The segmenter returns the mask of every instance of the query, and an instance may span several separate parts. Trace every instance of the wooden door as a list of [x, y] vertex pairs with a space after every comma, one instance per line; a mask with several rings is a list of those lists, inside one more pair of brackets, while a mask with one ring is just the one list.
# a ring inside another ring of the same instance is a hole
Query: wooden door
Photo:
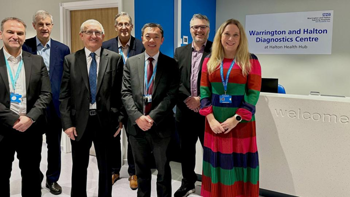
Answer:
[[76, 10], [70, 11], [71, 33], [71, 52], [75, 52], [78, 50], [82, 49], [84, 46], [79, 36], [80, 28], [81, 24], [85, 21], [89, 19], [94, 19], [98, 21], [102, 24], [105, 31], [105, 41], [112, 38], [117, 36], [117, 32], [115, 30], [114, 25], [115, 21], [114, 18], [118, 13], [118, 9], [119, 8], [116, 7], [112, 8], [104, 8], [96, 9], [80, 10]]

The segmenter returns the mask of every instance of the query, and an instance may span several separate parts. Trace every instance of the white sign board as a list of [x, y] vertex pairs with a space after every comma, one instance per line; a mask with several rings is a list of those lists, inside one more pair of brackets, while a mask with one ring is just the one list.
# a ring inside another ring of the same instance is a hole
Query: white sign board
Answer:
[[249, 52], [257, 54], [331, 54], [332, 48], [333, 13], [333, 9], [326, 11], [301, 12], [289, 13], [266, 14], [258, 15], [247, 15], [246, 18], [246, 29], [245, 27], [249, 45]]

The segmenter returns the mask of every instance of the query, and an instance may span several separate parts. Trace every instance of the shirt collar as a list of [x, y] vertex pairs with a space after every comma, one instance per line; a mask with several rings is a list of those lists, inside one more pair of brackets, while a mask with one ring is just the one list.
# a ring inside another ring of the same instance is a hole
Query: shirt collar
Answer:
[[[118, 38], [118, 44], [119, 48], [122, 47], [122, 44], [119, 37]], [[131, 37], [130, 38], [128, 42], [127, 41], [126, 47], [130, 47]]]
[[22, 60], [22, 49], [20, 53], [17, 57], [15, 57], [11, 55], [3, 48], [4, 55], [6, 60], [8, 60], [12, 61], [13, 59], [17, 59], [18, 61]]
[[[90, 50], [85, 47], [84, 49], [85, 51], [86, 57], [90, 57], [90, 53], [92, 53]], [[100, 57], [101, 51], [101, 47], [94, 52], [96, 55], [96, 56]]]
[[[204, 51], [205, 46], [206, 48], [207, 41], [206, 41], [200, 50], [200, 51]], [[195, 51], [194, 42], [192, 42], [192, 51]]]
[[145, 61], [148, 60], [149, 57], [151, 57], [155, 60], [157, 61], [160, 53], [159, 50], [157, 54], [153, 56], [149, 56], [146, 51], [145, 54]]
[[[36, 46], [40, 46], [45, 47], [40, 41], [37, 37], [35, 37], [36, 39]], [[51, 37], [48, 42], [46, 44], [47, 48], [50, 48], [51, 46]]]

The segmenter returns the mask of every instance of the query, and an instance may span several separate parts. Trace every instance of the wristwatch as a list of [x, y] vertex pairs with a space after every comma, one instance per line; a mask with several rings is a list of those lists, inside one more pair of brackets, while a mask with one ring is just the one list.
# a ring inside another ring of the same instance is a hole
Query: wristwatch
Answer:
[[239, 122], [243, 121], [242, 120], [242, 117], [240, 115], [236, 114], [235, 117], [235, 119]]

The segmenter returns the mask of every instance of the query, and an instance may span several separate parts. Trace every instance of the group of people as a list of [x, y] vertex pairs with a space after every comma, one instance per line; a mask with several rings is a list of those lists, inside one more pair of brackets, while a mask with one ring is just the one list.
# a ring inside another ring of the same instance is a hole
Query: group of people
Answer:
[[180, 148], [182, 172], [183, 177], [181, 187], [175, 192], [174, 197], [183, 197], [195, 192], [195, 183], [198, 177], [194, 171], [195, 165], [196, 143], [199, 138], [204, 151], [201, 195], [205, 197], [246, 196], [259, 197], [259, 167], [254, 114], [259, 95], [261, 83], [261, 68], [256, 56], [249, 53], [247, 39], [242, 25], [236, 20], [230, 19], [223, 23], [217, 31], [213, 42], [208, 40], [210, 23], [206, 15], [194, 14], [190, 22], [190, 30], [193, 42], [175, 50], [174, 58], [168, 57], [160, 52], [160, 47], [164, 41], [164, 31], [160, 24], [148, 23], [143, 26], [141, 41], [130, 35], [133, 28], [132, 18], [124, 11], [115, 16], [115, 28], [118, 33], [117, 37], [104, 42], [105, 32], [101, 23], [93, 19], [82, 22], [79, 35], [85, 47], [72, 54], [67, 46], [50, 38], [54, 18], [47, 12], [39, 9], [33, 17], [33, 26], [37, 33], [35, 37], [25, 40], [26, 26], [21, 19], [14, 17], [5, 18], [1, 23], [0, 37], [4, 45], [0, 52], [0, 186], [0, 196], [10, 196], [10, 178], [15, 152], [18, 158], [22, 177], [22, 196], [41, 196], [41, 186], [44, 176], [40, 169], [42, 136], [45, 132], [48, 149], [48, 165], [46, 175], [46, 186], [52, 194], [59, 195], [63, 188], [58, 184], [61, 168], [61, 158], [60, 145], [62, 129], [71, 140], [72, 150], [72, 166], [71, 197], [87, 197], [87, 171], [89, 160], [89, 150], [94, 142], [99, 173], [98, 197], [111, 197], [112, 185], [120, 178], [121, 160], [120, 134], [122, 129], [126, 131], [128, 142], [127, 158], [130, 188], [137, 191], [137, 197], [151, 197], [151, 168], [157, 168], [157, 197], [168, 197], [172, 195], [169, 152], [172, 135], [175, 131], [173, 108], [176, 106], [175, 122], [180, 139]]

